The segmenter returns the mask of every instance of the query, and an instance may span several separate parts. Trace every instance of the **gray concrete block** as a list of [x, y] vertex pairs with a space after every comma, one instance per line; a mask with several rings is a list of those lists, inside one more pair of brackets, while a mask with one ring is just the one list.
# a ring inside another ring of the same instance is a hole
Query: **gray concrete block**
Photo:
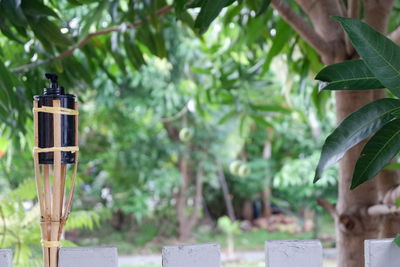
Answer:
[[116, 247], [61, 247], [59, 253], [59, 267], [118, 267], [118, 255]]
[[266, 245], [266, 267], [323, 267], [323, 252], [321, 243], [317, 240], [298, 241], [296, 240], [287, 240], [283, 241], [267, 241], [265, 247]]
[[400, 249], [393, 241], [393, 239], [373, 239], [371, 240], [365, 240], [364, 244], [365, 250], [365, 267], [396, 267], [400, 266]]
[[198, 244], [196, 245], [189, 245], [167, 246], [163, 248], [162, 253], [162, 266], [165, 267], [221, 267], [220, 258], [220, 248], [218, 244]]
[[12, 267], [12, 251], [9, 249], [0, 249], [0, 267]]

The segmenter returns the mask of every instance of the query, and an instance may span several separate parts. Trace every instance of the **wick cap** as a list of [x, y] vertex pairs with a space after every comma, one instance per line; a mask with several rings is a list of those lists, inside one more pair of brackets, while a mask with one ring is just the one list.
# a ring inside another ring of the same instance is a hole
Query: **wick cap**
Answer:
[[58, 87], [58, 78], [57, 74], [50, 73], [46, 73], [45, 76], [46, 78], [50, 80], [50, 87], [44, 89], [44, 94], [47, 95], [63, 95], [64, 93], [64, 88], [62, 87]]

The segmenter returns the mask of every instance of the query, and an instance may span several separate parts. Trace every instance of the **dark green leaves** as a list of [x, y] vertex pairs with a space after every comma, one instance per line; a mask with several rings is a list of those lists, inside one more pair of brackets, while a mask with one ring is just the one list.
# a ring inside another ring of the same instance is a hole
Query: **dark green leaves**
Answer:
[[345, 152], [376, 131], [396, 117], [391, 113], [400, 110], [400, 100], [386, 98], [377, 100], [361, 108], [347, 117], [342, 122], [326, 140], [322, 150], [320, 159], [315, 174], [314, 182], [318, 181], [321, 177], [323, 171], [333, 165], [342, 158]]
[[368, 25], [359, 20], [340, 17], [334, 17], [340, 22], [347, 33], [357, 51], [373, 74], [375, 75], [384, 86], [393, 92], [396, 96], [400, 97], [400, 47], [398, 46], [389, 39]]
[[203, 0], [200, 12], [195, 21], [195, 27], [199, 29], [199, 31], [201, 34], [207, 31], [208, 28], [213, 21], [220, 13], [223, 8], [231, 2], [233, 2], [230, 0]]
[[261, 15], [267, 11], [269, 6], [271, 2], [271, 0], [263, 0], [262, 4], [259, 10], [256, 15], [256, 16], [260, 16]]
[[384, 126], [370, 139], [361, 152], [361, 156], [357, 162], [356, 165], [353, 176], [351, 188], [352, 189], [372, 178], [377, 175], [382, 168], [393, 159], [400, 149], [400, 119], [395, 119]]
[[378, 89], [384, 87], [369, 69], [366, 65], [363, 60], [351, 60], [327, 66], [318, 73], [315, 79], [319, 80], [324, 82], [320, 88], [320, 90], [357, 90]]

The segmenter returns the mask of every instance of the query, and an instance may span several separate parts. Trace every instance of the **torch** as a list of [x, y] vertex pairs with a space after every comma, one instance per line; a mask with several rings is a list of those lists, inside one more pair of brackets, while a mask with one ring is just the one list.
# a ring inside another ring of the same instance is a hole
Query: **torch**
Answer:
[[[33, 153], [37, 191], [41, 217], [40, 218], [44, 265], [46, 267], [58, 267], [58, 252], [60, 245], [60, 239], [71, 208], [71, 204], [75, 185], [78, 161], [78, 108], [75, 95], [66, 94], [63, 87], [58, 87], [57, 75], [46, 73], [46, 78], [50, 80], [50, 87], [44, 89], [44, 94], [40, 95], [34, 96], [33, 108], [34, 120], [34, 148]], [[68, 169], [72, 169], [68, 197], [66, 194], [66, 178]], [[68, 166], [74, 164], [73, 168]]]

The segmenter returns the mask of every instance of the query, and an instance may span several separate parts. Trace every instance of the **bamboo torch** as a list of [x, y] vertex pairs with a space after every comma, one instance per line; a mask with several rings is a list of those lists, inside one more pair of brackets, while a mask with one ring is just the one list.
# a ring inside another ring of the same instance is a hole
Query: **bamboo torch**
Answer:
[[[78, 160], [78, 108], [75, 95], [65, 94], [64, 88], [58, 86], [57, 75], [53, 74], [46, 74], [46, 78], [50, 80], [51, 84], [49, 88], [45, 88], [43, 95], [34, 96], [33, 108], [34, 120], [34, 148], [33, 152], [36, 183], [41, 216], [40, 220], [41, 228], [43, 252], [44, 264], [45, 267], [58, 267], [58, 252], [60, 245], [60, 239], [71, 208], [72, 197], [74, 191]], [[73, 164], [72, 172], [70, 180], [70, 189], [68, 195], [66, 195], [65, 185], [68, 166]]]

